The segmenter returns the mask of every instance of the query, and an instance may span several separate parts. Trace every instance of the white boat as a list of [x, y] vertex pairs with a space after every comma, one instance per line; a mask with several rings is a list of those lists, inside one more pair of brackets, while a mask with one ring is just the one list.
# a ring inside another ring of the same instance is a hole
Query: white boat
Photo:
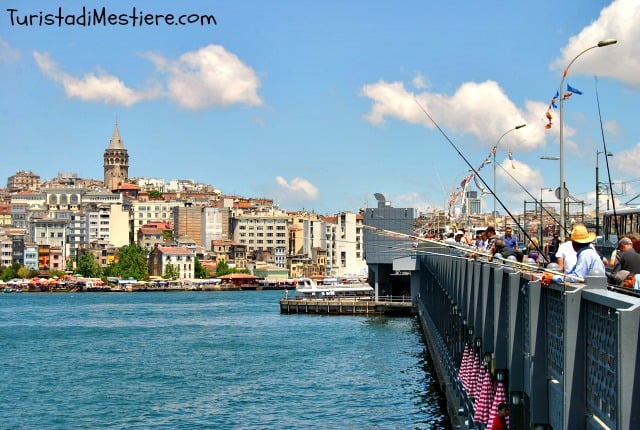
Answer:
[[320, 298], [349, 297], [370, 298], [373, 294], [374, 290], [367, 282], [356, 282], [342, 283], [337, 281], [333, 282], [322, 282], [319, 286], [313, 279], [307, 278], [297, 278], [296, 292], [302, 293], [307, 298]]

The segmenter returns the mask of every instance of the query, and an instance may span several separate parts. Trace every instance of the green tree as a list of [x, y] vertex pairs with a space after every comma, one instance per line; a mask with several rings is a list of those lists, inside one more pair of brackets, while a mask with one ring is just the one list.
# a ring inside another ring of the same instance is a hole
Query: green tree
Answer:
[[19, 268], [20, 268], [20, 265], [14, 263], [10, 266], [4, 267], [1, 274], [0, 275], [0, 280], [1, 278], [5, 282], [17, 277], [17, 273]]
[[194, 264], [194, 274], [195, 278], [209, 278], [210, 276], [210, 270], [202, 266], [201, 262], [200, 261], [197, 257], [195, 257]]
[[157, 199], [162, 198], [163, 194], [159, 191], [154, 189], [148, 192], [148, 197], [151, 199]]
[[165, 267], [165, 268], [163, 276], [165, 279], [177, 279], [179, 276], [179, 271], [178, 267], [170, 263], [168, 263]]
[[16, 273], [19, 278], [24, 279], [28, 277], [29, 271], [25, 266], [20, 266]]
[[77, 273], [78, 273], [85, 277], [94, 278], [102, 276], [102, 269], [95, 257], [93, 253], [87, 252], [80, 257], [78, 262]]
[[216, 276], [218, 277], [226, 275], [232, 273], [232, 272], [227, 263], [223, 260], [222, 260], [218, 262], [216, 270]]
[[120, 248], [118, 261], [110, 267], [107, 273], [110, 276], [118, 276], [124, 278], [133, 278], [137, 280], [147, 279], [148, 275], [148, 251], [144, 248], [135, 243], [131, 244], [131, 245]]

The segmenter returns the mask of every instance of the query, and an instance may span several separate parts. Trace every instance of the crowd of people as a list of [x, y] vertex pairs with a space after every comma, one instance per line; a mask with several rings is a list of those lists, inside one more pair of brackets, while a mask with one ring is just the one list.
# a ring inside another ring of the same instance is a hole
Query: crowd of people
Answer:
[[[580, 282], [590, 273], [595, 270], [606, 275], [609, 284], [633, 289], [640, 290], [640, 234], [636, 233], [621, 237], [618, 242], [618, 246], [611, 256], [601, 256], [593, 245], [597, 234], [589, 231], [582, 223], [575, 223], [566, 241], [562, 242], [556, 233], [545, 245], [541, 245], [536, 237], [531, 237], [526, 246], [520, 247], [510, 227], [505, 228], [504, 234], [498, 236], [494, 226], [490, 225], [477, 233], [475, 237], [463, 230], [451, 233], [444, 239], [445, 244], [460, 245], [469, 250], [468, 255], [483, 254], [491, 260], [497, 257], [513, 260], [545, 270], [548, 266], [548, 271], [543, 273], [541, 279], [542, 285], [567, 282]], [[549, 263], [556, 263], [556, 266]]]

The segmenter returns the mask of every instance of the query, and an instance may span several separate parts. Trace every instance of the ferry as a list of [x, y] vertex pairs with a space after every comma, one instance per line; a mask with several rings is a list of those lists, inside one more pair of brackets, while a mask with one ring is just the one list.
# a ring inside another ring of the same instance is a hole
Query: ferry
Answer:
[[367, 282], [354, 282], [342, 283], [337, 280], [329, 279], [323, 280], [319, 286], [313, 279], [307, 278], [297, 278], [296, 292], [302, 293], [305, 298], [323, 298], [344, 297], [355, 298], [353, 297], [365, 298], [369, 298], [373, 295], [374, 289]]

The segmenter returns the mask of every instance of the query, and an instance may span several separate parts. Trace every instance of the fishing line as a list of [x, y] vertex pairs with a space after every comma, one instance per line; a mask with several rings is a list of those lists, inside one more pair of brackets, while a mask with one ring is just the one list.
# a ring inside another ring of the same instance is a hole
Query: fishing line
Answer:
[[548, 264], [550, 262], [548, 258], [544, 253], [541, 248], [532, 241], [528, 233], [524, 230], [519, 222], [498, 196], [496, 195], [494, 191], [487, 183], [478, 172], [470, 163], [444, 131], [440, 127], [422, 105], [414, 98], [415, 102], [423, 112], [440, 132], [450, 144], [471, 170], [482, 182], [495, 198], [496, 200], [529, 241], [529, 242], [534, 243], [536, 249]]

